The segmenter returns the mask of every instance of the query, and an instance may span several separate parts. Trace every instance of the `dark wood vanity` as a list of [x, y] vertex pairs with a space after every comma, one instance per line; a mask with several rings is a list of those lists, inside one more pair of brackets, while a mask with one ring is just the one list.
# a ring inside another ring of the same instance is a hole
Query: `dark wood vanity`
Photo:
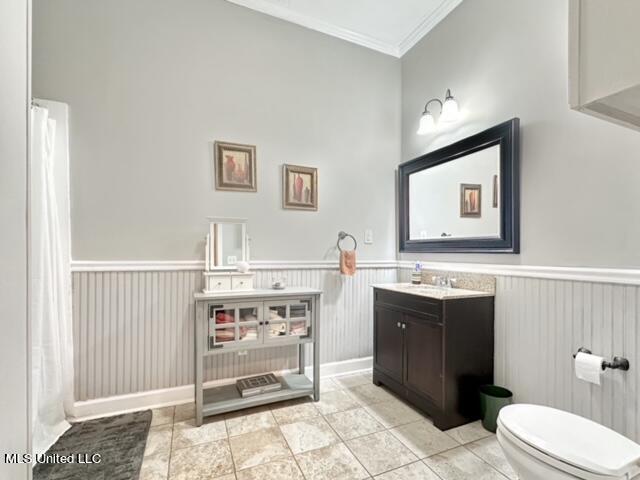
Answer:
[[374, 287], [374, 358], [373, 381], [377, 386], [382, 384], [430, 416], [438, 429], [445, 430], [478, 419], [480, 415], [478, 386], [493, 382], [494, 332], [494, 297], [490, 296], [439, 299]]

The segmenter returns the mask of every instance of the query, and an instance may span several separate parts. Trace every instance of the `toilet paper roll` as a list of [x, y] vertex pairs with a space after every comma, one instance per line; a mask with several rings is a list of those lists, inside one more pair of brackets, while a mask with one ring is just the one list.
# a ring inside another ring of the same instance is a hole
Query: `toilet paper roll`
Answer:
[[577, 378], [598, 385], [601, 383], [601, 376], [603, 372], [602, 367], [603, 358], [595, 355], [579, 352], [575, 358], [575, 370]]

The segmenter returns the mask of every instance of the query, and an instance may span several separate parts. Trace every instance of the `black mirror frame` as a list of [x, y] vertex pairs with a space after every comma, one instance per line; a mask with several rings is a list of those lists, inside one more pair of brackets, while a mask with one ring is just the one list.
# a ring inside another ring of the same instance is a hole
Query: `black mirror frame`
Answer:
[[[520, 215], [519, 190], [520, 178], [519, 118], [512, 119], [450, 145], [429, 153], [400, 165], [398, 173], [399, 239], [399, 252], [478, 253], [520, 253], [519, 231]], [[435, 239], [409, 240], [409, 175], [416, 172], [465, 156], [494, 145], [500, 145], [500, 190], [501, 236], [497, 238], [466, 238], [445, 240]]]

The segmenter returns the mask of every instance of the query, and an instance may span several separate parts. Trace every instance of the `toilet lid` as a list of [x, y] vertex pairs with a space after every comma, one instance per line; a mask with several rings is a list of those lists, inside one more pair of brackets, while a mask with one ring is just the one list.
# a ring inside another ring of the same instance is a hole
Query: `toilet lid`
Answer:
[[524, 404], [514, 404], [500, 410], [499, 417], [501, 424], [519, 439], [533, 447], [561, 461], [591, 472], [606, 475], [621, 476], [628, 472], [640, 459], [640, 446], [627, 438], [599, 424], [585, 418], [563, 411], [548, 407]]

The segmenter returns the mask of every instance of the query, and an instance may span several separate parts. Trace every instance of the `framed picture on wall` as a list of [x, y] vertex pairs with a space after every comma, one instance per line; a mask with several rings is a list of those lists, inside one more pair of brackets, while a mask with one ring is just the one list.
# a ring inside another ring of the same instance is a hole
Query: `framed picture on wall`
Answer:
[[460, 216], [462, 217], [481, 218], [481, 184], [460, 184]]
[[283, 209], [312, 210], [314, 211], [318, 209], [318, 194], [317, 189], [318, 179], [317, 168], [301, 166], [289, 165], [285, 164], [283, 167]]
[[255, 192], [257, 191], [256, 171], [256, 147], [252, 145], [247, 145], [216, 141], [214, 145], [215, 185], [216, 190]]

